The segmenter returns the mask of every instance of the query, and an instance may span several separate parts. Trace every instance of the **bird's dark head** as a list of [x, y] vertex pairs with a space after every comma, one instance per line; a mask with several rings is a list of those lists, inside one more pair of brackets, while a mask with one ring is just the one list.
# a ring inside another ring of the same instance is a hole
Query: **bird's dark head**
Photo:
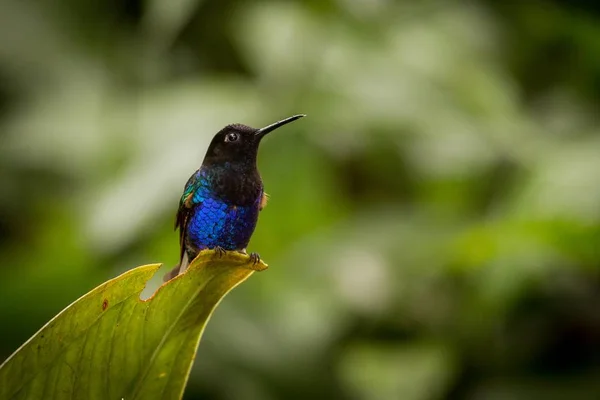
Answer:
[[210, 144], [204, 160], [204, 164], [218, 164], [227, 162], [238, 163], [236, 162], [249, 163], [255, 163], [258, 149], [260, 142], [264, 136], [282, 126], [305, 116], [306, 115], [300, 114], [285, 119], [259, 129], [240, 124], [232, 124], [225, 127], [215, 135]]

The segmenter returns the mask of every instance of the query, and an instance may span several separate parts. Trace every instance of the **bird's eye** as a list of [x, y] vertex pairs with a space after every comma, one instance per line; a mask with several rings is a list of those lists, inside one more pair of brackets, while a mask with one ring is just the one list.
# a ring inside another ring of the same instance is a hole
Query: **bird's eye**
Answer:
[[239, 138], [239, 134], [234, 132], [230, 132], [232, 133], [228, 133], [225, 138], [225, 142], [234, 142], [238, 140]]

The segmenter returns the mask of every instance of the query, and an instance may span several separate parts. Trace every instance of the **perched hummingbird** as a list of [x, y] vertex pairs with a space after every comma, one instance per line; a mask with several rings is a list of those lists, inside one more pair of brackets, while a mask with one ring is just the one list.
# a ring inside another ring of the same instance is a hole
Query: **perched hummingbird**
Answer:
[[[175, 229], [179, 228], [180, 245], [181, 251], [179, 264], [164, 277], [165, 282], [184, 271], [202, 249], [215, 249], [221, 254], [225, 251], [238, 251], [244, 253], [256, 226], [259, 212], [266, 206], [268, 197], [263, 188], [263, 183], [257, 167], [257, 155], [259, 144], [264, 136], [282, 126], [305, 116], [300, 114], [282, 120], [260, 129], [253, 128], [240, 124], [233, 124], [225, 127], [215, 135], [209, 146], [201, 167], [190, 177], [185, 186], [176, 216]], [[258, 253], [252, 253], [251, 258], [256, 264], [260, 259]]]

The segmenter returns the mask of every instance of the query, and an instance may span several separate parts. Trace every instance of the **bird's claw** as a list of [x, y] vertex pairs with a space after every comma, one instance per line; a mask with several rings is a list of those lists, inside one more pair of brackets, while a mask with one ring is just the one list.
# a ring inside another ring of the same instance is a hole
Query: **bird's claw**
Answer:
[[251, 253], [249, 257], [250, 257], [250, 260], [253, 264], [254, 265], [258, 264], [260, 261], [260, 257], [258, 253]]
[[217, 246], [212, 250], [214, 250], [219, 258], [221, 258], [226, 252], [227, 251], [223, 248], [219, 246]]

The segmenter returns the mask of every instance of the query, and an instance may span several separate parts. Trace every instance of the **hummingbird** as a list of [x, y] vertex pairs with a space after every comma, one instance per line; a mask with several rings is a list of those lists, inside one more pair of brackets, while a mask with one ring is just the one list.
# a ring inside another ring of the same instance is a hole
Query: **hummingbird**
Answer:
[[[166, 281], [184, 272], [201, 250], [208, 249], [216, 250], [220, 256], [226, 251], [236, 251], [246, 254], [246, 248], [255, 229], [260, 211], [266, 206], [268, 199], [257, 165], [257, 154], [261, 140], [269, 133], [306, 115], [300, 113], [259, 129], [240, 124], [231, 124], [226, 126], [213, 137], [200, 168], [188, 179], [181, 197], [175, 220], [175, 230], [179, 229], [180, 261], [163, 279]], [[256, 253], [251, 253], [250, 257], [253, 263], [258, 263], [261, 257]]]

